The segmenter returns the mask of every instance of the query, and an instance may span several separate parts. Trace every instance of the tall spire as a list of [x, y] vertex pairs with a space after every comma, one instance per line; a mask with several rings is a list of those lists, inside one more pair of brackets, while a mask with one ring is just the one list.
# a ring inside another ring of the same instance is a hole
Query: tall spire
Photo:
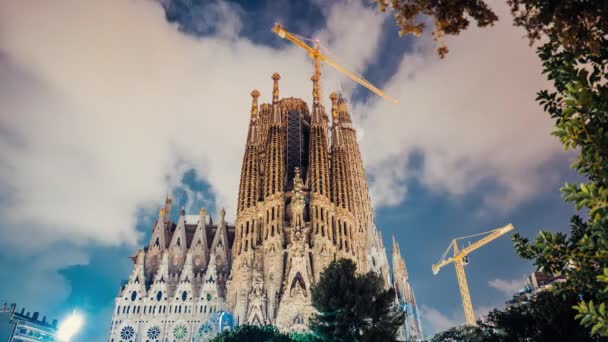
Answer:
[[252, 100], [251, 115], [252, 119], [257, 118], [258, 112], [259, 111], [258, 106], [258, 98], [260, 95], [259, 91], [256, 89], [255, 89], [251, 92]]
[[273, 103], [272, 114], [273, 118], [269, 128], [268, 135], [266, 156], [264, 176], [264, 198], [282, 191], [284, 187], [285, 159], [283, 136], [283, 127], [281, 123], [281, 108], [279, 104], [279, 96], [278, 81], [280, 77], [279, 73], [275, 73], [271, 76], [274, 82], [273, 89]]
[[346, 209], [354, 214], [352, 202], [352, 194], [353, 190], [351, 184], [352, 174], [348, 158], [342, 138], [342, 128], [339, 118], [336, 114], [337, 102], [338, 98], [337, 94], [333, 93], [329, 96], [332, 101], [332, 134], [331, 157], [331, 181], [332, 187], [331, 192], [332, 196], [332, 200], [336, 206]]
[[278, 104], [279, 100], [279, 86], [278, 82], [280, 79], [280, 75], [277, 73], [273, 73], [272, 78], [274, 82], [273, 83], [273, 104]]

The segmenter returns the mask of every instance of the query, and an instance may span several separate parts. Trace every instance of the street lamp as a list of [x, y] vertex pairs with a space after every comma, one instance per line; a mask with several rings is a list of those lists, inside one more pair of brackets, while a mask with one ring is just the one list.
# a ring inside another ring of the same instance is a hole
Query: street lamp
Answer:
[[56, 336], [58, 341], [69, 342], [72, 337], [79, 331], [84, 323], [84, 318], [78, 311], [74, 311], [60, 323]]

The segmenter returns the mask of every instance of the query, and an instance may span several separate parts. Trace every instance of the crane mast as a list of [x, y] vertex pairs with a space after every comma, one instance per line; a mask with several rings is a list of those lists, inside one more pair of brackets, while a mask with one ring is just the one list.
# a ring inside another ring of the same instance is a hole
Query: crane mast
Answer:
[[295, 35], [287, 31], [279, 24], [275, 24], [272, 29], [272, 31], [282, 38], [288, 40], [308, 52], [309, 57], [313, 59], [316, 76], [320, 76], [320, 63], [323, 62], [327, 64], [379, 96], [397, 105], [398, 101], [390, 97], [383, 92], [368, 81], [345, 68], [320, 52], [318, 42], [317, 40], [312, 48]]
[[[475, 316], [469, 290], [464, 267], [468, 262], [468, 254], [514, 229], [511, 223], [506, 226], [486, 232], [469, 236], [453, 239], [439, 262], [432, 265], [432, 270], [434, 274], [438, 273], [440, 269], [450, 263], [454, 263], [461, 297], [466, 320], [468, 324], [472, 325], [476, 324]], [[460, 249], [458, 245], [458, 241], [466, 238], [484, 235], [486, 236], [464, 248]], [[446, 259], [445, 257], [450, 248], [453, 248], [453, 256]]]

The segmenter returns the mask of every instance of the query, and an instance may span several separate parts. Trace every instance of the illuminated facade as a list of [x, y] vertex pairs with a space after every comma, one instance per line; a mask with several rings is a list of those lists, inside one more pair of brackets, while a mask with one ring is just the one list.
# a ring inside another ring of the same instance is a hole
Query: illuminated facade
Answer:
[[279, 97], [279, 74], [272, 75], [273, 84], [272, 102], [259, 104], [260, 93], [254, 89], [240, 181], [235, 225], [227, 225], [223, 209], [218, 223], [214, 224], [203, 209], [198, 215], [188, 215], [182, 210], [176, 223], [171, 220], [172, 201], [168, 197], [155, 222], [149, 245], [133, 257], [134, 267], [129, 279], [121, 288], [116, 300], [109, 342], [203, 341], [232, 324], [274, 324], [284, 331], [305, 331], [313, 309], [311, 303], [311, 288], [318, 280], [323, 269], [335, 258], [349, 258], [357, 263], [359, 272], [375, 271], [383, 277], [387, 287], [391, 285], [388, 260], [381, 236], [375, 226], [362, 160], [346, 100], [338, 94], [330, 94], [332, 105], [329, 116], [320, 102], [319, 71], [313, 77], [313, 102], [311, 112], [303, 99]]
[[239, 323], [261, 324], [272, 323], [284, 331], [305, 330], [313, 310], [311, 304], [311, 288], [319, 278], [321, 272], [334, 258], [348, 258], [357, 262], [359, 272], [376, 271], [382, 275], [388, 287], [390, 283], [386, 253], [373, 221], [372, 210], [362, 161], [346, 100], [338, 94], [331, 94], [332, 107], [329, 117], [320, 102], [319, 72], [313, 74], [313, 99], [312, 112], [301, 98], [279, 98], [279, 74], [273, 74], [272, 102], [258, 105], [259, 92], [255, 90], [251, 93], [253, 100], [241, 176], [232, 256], [233, 260], [231, 278], [228, 285], [227, 306]]

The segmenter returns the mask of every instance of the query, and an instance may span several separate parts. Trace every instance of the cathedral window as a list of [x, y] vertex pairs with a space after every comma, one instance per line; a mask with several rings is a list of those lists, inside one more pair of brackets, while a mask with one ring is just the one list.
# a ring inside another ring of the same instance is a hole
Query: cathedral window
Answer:
[[120, 306], [121, 305], [117, 306], [117, 312], [116, 313], [117, 315], [120, 314]]
[[147, 331], [147, 335], [148, 339], [153, 340], [157, 340], [160, 336], [160, 329], [157, 325], [150, 327]]
[[173, 331], [173, 336], [177, 341], [185, 340], [188, 332], [187, 327], [182, 324], [180, 324], [174, 328]]
[[208, 312], [207, 311], [207, 307], [208, 306], [204, 305], [204, 313]]
[[182, 297], [182, 301], [185, 301], [187, 298], [187, 293], [188, 292], [184, 291], [182, 293], [181, 299]]
[[157, 293], [156, 299], [157, 297], [157, 301], [160, 301], [162, 297], [162, 293], [163, 292], [159, 291]]
[[129, 326], [126, 326], [121, 329], [120, 334], [121, 340], [126, 341], [132, 341], [135, 335], [135, 331], [133, 327]]
[[133, 291], [131, 295], [131, 300], [134, 301], [135, 301], [135, 300], [137, 297], [137, 292], [135, 291]]

